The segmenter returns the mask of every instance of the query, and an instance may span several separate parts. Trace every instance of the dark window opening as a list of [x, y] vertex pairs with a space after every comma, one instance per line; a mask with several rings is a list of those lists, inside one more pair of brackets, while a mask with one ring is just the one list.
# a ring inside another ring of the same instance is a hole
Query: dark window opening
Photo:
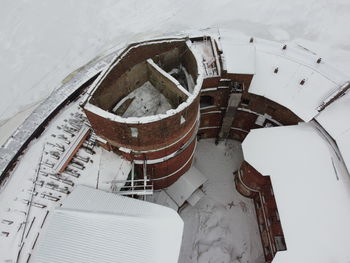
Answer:
[[248, 106], [250, 102], [250, 100], [246, 98], [243, 98], [241, 102], [242, 105], [244, 106]]
[[275, 236], [275, 243], [277, 251], [282, 251], [287, 249], [286, 246], [285, 240], [283, 236]]
[[200, 106], [201, 108], [210, 106], [214, 105], [214, 98], [210, 96], [206, 95], [202, 96], [200, 98]]

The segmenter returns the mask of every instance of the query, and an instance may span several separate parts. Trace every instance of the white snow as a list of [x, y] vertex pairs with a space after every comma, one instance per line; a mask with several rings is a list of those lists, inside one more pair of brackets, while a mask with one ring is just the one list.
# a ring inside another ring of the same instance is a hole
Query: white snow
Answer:
[[127, 180], [129, 174], [131, 170], [131, 163], [118, 155], [112, 152], [106, 151], [107, 150], [102, 150], [100, 162], [99, 167], [97, 173], [99, 173], [98, 185], [98, 189], [109, 191], [117, 191], [121, 186], [125, 185], [120, 182], [116, 181], [122, 181]]
[[176, 203], [178, 207], [181, 207], [196, 190], [204, 184], [207, 180], [207, 178], [197, 169], [193, 166], [183, 175], [174, 183], [165, 190], [165, 191]]
[[216, 62], [216, 58], [214, 54], [213, 53], [213, 48], [210, 40], [209, 39], [204, 39], [204, 41], [196, 41], [192, 42], [191, 48], [197, 50], [200, 55], [201, 53], [201, 59], [200, 61], [203, 65], [203, 67], [207, 76], [214, 76], [218, 75], [218, 68]]
[[83, 186], [78, 186], [66, 200], [61, 207], [55, 209], [52, 216], [49, 216], [47, 224], [38, 241], [38, 246], [33, 255], [31, 261], [38, 263], [73, 263], [98, 262], [142, 263], [146, 261], [154, 263], [160, 263], [167, 262], [176, 263], [178, 259], [183, 228], [183, 222], [177, 213], [171, 209], [161, 206]]
[[140, 117], [157, 115], [166, 113], [166, 111], [172, 108], [166, 97], [156, 88], [148, 81], [140, 87], [128, 94], [124, 99], [133, 99], [132, 103], [129, 106], [122, 116], [125, 118], [130, 117]]
[[221, 30], [221, 36], [220, 41], [223, 51], [223, 55], [227, 72], [230, 73], [245, 74], [249, 74], [251, 75], [255, 73], [255, 46], [256, 45], [249, 43], [249, 38], [242, 38], [244, 39], [239, 38], [230, 32], [225, 31], [227, 30]]
[[[57, 143], [68, 149], [67, 142], [71, 140], [71, 135], [63, 131], [62, 126], [68, 124], [75, 114], [81, 112], [78, 106], [82, 98], [79, 99], [63, 108], [51, 121], [39, 138], [32, 141], [19, 159], [18, 163], [0, 188], [0, 232], [9, 232], [9, 236], [3, 235], [0, 236], [0, 262], [4, 261], [15, 262], [21, 245], [24, 244], [18, 262], [26, 262], [28, 257], [31, 252], [36, 238], [42, 227], [45, 223], [47, 213], [52, 212], [52, 209], [60, 205], [67, 195], [67, 193], [73, 189], [73, 185], [82, 184], [96, 188], [100, 188], [108, 190], [112, 188], [111, 180], [119, 181], [125, 179], [130, 169], [130, 162], [126, 161], [114, 154], [110, 157], [110, 153], [101, 148], [95, 148], [95, 155], [88, 154], [84, 149], [79, 150], [77, 155], [89, 159], [87, 163], [80, 161], [85, 167], [83, 171], [71, 165], [67, 166], [75, 173], [78, 178], [66, 172], [59, 176], [51, 175], [53, 165], [58, 161], [52, 156], [51, 152], [58, 152], [58, 148], [54, 145]], [[6, 224], [4, 220], [8, 220], [12, 222], [11, 224]], [[32, 199], [33, 206], [29, 206], [28, 203]], [[37, 205], [47, 206], [42, 208]], [[116, 184], [117, 188], [122, 184]], [[60, 136], [64, 134], [64, 138]]]
[[344, 27], [349, 19], [350, 3], [346, 0], [331, 2], [327, 0], [290, 0], [282, 4], [277, 0], [234, 2], [225, 0], [211, 1], [159, 1], [148, 2], [103, 0], [98, 2], [91, 0], [80, 2], [65, 2], [57, 1], [48, 3], [44, 0], [35, 1], [17, 0], [5, 0], [0, 11], [0, 53], [2, 58], [0, 64], [2, 75], [0, 82], [2, 93], [0, 100], [0, 120], [7, 119], [27, 106], [44, 98], [69, 74], [74, 70], [102, 53], [106, 53], [116, 45], [170, 32], [211, 27], [219, 27], [221, 32], [224, 28], [230, 29], [234, 35], [241, 35], [256, 36], [279, 41], [288, 41], [301, 44], [321, 54], [325, 61], [331, 62], [344, 71], [350, 67], [350, 52], [347, 44], [350, 34]]
[[350, 171], [350, 124], [349, 120], [350, 112], [350, 92], [347, 92], [344, 96], [338, 99], [331, 104], [316, 117], [316, 119], [323, 127], [333, 138], [336, 142], [349, 171]]
[[[318, 114], [318, 108], [330, 95], [347, 81], [349, 76], [336, 71], [329, 65], [323, 62], [316, 64], [318, 57], [314, 54], [310, 52], [292, 44], [288, 44], [284, 51], [282, 44], [255, 38], [251, 44], [249, 38], [234, 38], [229, 32], [225, 31], [221, 33], [223, 41], [223, 48], [225, 60], [228, 65], [228, 72], [231, 74], [230, 69], [240, 71], [237, 73], [243, 73], [239, 67], [246, 67], [246, 73], [254, 74], [249, 90], [250, 93], [260, 95], [270, 99], [288, 108], [305, 121], [308, 121]], [[278, 71], [274, 72], [276, 68]]]
[[270, 176], [287, 247], [286, 251], [278, 252], [273, 262], [277, 263], [298, 262], [302, 263], [317, 262], [321, 263], [336, 262], [349, 262], [350, 258], [349, 250], [350, 236], [350, 198], [349, 194], [350, 184], [350, 178], [346, 170], [342, 168], [341, 163], [332, 147], [316, 129], [313, 125], [309, 123], [295, 126], [276, 127], [267, 129], [257, 129], [250, 132], [242, 144], [245, 160], [262, 174]]
[[213, 139], [199, 141], [195, 155], [194, 166], [209, 179], [204, 185], [203, 189], [205, 196], [193, 207], [189, 205], [184, 208], [179, 212], [185, 223], [184, 233], [179, 263], [203, 263], [218, 262], [222, 263], [241, 262], [250, 262], [255, 263], [264, 262], [263, 252], [256, 217], [253, 201], [240, 195], [235, 188], [233, 172], [238, 169], [243, 159], [240, 143], [235, 141], [228, 141], [215, 146]]

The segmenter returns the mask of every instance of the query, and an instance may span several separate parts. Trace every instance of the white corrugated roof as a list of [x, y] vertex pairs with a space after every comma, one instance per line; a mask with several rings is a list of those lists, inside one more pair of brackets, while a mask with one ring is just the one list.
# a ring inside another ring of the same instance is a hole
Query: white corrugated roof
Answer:
[[273, 263], [303, 262], [307, 263], [314, 262], [322, 263], [335, 262], [350, 262], [350, 256], [349, 252], [350, 236], [350, 178], [341, 165], [329, 144], [315, 128], [312, 124], [252, 130], [242, 144], [245, 160], [264, 175], [270, 175], [276, 201], [288, 250], [277, 253]]
[[55, 210], [52, 216], [48, 220], [33, 255], [31, 262], [44, 263], [82, 263], [105, 262], [136, 263], [151, 262], [157, 263], [170, 262], [177, 263], [182, 239], [183, 221], [176, 212], [171, 209], [154, 204], [82, 186], [78, 186], [66, 200], [62, 207]]

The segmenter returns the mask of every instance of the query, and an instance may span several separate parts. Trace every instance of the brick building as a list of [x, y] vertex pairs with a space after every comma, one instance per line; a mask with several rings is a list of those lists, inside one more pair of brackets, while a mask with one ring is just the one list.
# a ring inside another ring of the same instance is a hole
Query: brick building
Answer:
[[[199, 37], [162, 39], [131, 44], [126, 48], [119, 55], [94, 83], [84, 104], [84, 109], [100, 144], [107, 149], [121, 155], [135, 165], [136, 178], [147, 178], [157, 189], [166, 188], [173, 183], [191, 167], [197, 139], [214, 138], [218, 141], [228, 139], [233, 139], [243, 142], [251, 130], [278, 126], [295, 125], [302, 122], [308, 122], [318, 114], [334, 87], [331, 81], [314, 73], [322, 70], [317, 59], [312, 62], [303, 60], [299, 50], [289, 50], [285, 44], [280, 46], [252, 39], [234, 43], [228, 38], [203, 36]], [[245, 160], [239, 171], [235, 172], [236, 189], [243, 195], [254, 201], [266, 262], [271, 262], [278, 251], [285, 251], [289, 244], [285, 239], [273, 187], [270, 177], [263, 175]]]

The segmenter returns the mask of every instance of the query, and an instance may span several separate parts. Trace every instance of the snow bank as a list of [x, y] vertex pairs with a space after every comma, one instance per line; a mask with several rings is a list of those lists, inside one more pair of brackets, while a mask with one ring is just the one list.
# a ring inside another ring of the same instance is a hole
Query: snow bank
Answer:
[[347, 45], [350, 32], [343, 29], [349, 19], [350, 1], [340, 0], [334, 3], [324, 0], [289, 0], [283, 4], [276, 0], [235, 2], [222, 0], [216, 2], [195, 0], [190, 2], [183, 0], [142, 2], [134, 0], [122, 1], [103, 0], [99, 1], [87, 0], [83, 2], [62, 1], [48, 2], [44, 0], [33, 1], [19, 0], [15, 1], [5, 0], [0, 11], [0, 69], [2, 73], [0, 84], [2, 95], [0, 99], [0, 120], [7, 119], [28, 105], [35, 103], [47, 96], [70, 73], [102, 53], [108, 53], [114, 46], [170, 32], [210, 27], [228, 28], [236, 35], [242, 35], [242, 30], [246, 34], [274, 40], [299, 43], [321, 54], [326, 60], [331, 62], [341, 69], [350, 68], [350, 53]]
[[207, 263], [212, 262], [229, 263], [248, 262], [257, 263], [264, 262], [263, 252], [256, 217], [253, 201], [240, 195], [235, 188], [233, 172], [237, 170], [242, 162], [243, 158], [239, 142], [233, 141], [227, 141], [216, 146], [213, 139], [199, 141], [197, 148], [193, 165], [204, 175], [208, 178], [208, 182], [204, 183], [203, 190], [206, 195], [193, 207], [189, 205], [179, 212], [185, 223], [183, 240], [179, 263]]

